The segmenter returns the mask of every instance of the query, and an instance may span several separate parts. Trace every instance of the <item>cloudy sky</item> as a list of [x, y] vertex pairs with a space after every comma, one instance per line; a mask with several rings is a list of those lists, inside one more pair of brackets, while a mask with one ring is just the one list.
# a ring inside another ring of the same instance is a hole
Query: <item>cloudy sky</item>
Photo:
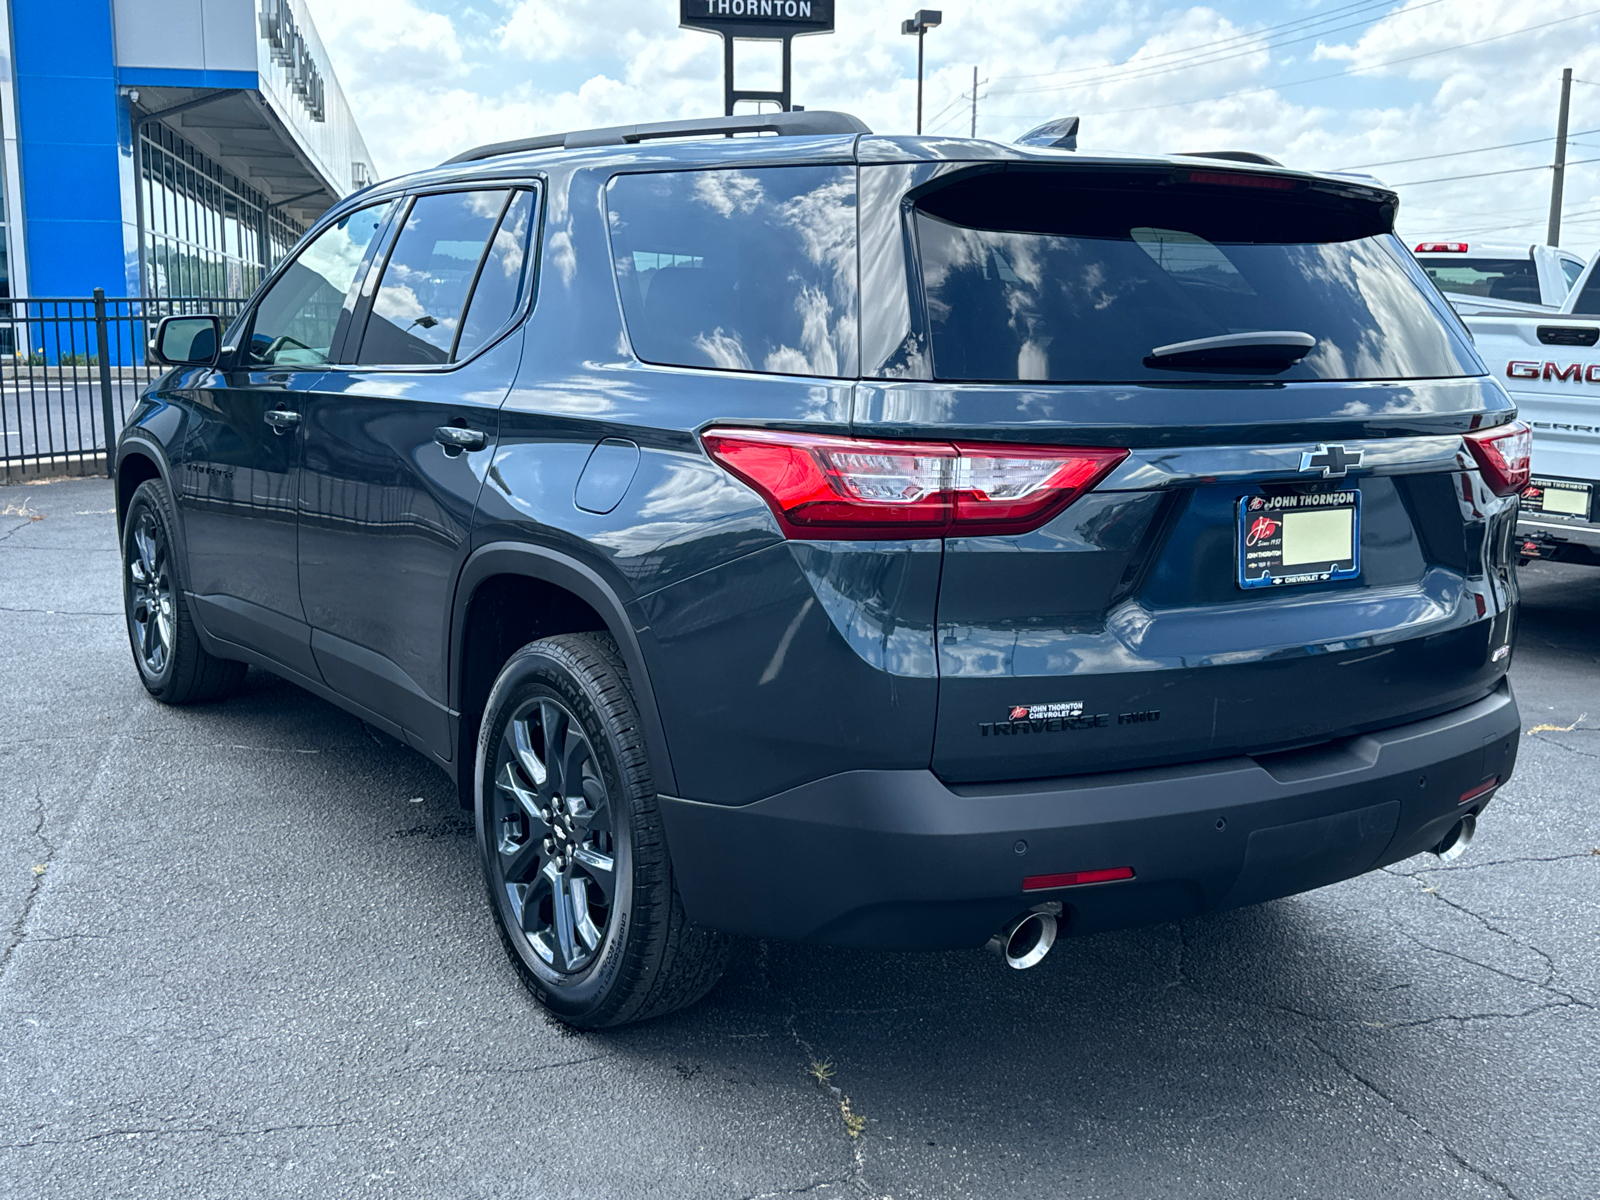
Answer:
[[[927, 36], [926, 128], [961, 134], [970, 129], [972, 71], [979, 70], [977, 135], [1006, 141], [1052, 116], [1081, 115], [1080, 148], [1140, 151], [1248, 148], [1306, 167], [1367, 169], [1401, 191], [1401, 233], [1416, 238], [1447, 235], [1508, 242], [1544, 241], [1561, 70], [1574, 69], [1573, 95], [1562, 243], [1588, 255], [1600, 242], [1600, 0], [1551, 0], [1535, 5], [1492, 0], [1224, 0], [1211, 6], [1066, 0], [944, 0], [944, 25]], [[570, 128], [719, 114], [721, 101], [721, 44], [713, 35], [677, 29], [677, 0], [307, 0], [378, 166], [385, 176], [433, 164], [473, 144]], [[915, 40], [898, 32], [912, 8], [871, 0], [837, 0], [838, 32], [795, 42], [795, 102], [853, 112], [878, 132], [913, 132], [916, 88]], [[777, 54], [740, 44], [740, 87], [777, 87]]]

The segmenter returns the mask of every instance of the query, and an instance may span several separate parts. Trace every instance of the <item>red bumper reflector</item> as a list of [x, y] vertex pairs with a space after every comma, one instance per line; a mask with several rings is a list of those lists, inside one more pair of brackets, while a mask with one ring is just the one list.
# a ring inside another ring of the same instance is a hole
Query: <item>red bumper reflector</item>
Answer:
[[1024, 877], [1023, 890], [1027, 892], [1130, 879], [1135, 876], [1132, 867], [1113, 868]]
[[1463, 805], [1482, 798], [1493, 792], [1500, 784], [1500, 779], [1496, 776], [1486, 782], [1475, 787], [1462, 794], [1457, 805]]

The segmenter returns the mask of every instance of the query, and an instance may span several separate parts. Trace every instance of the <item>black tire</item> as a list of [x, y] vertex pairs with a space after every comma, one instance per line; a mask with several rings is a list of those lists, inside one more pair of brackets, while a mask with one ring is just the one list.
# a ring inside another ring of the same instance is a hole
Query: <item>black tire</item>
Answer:
[[503, 943], [522, 980], [549, 1012], [570, 1026], [593, 1029], [648, 1019], [696, 1002], [716, 984], [726, 965], [732, 939], [689, 923], [676, 890], [633, 692], [614, 640], [601, 633], [560, 635], [532, 643], [511, 656], [493, 686], [480, 726], [474, 775], [476, 824], [490, 906]]
[[174, 534], [175, 525], [170, 498], [161, 480], [147, 480], [136, 489], [128, 505], [122, 536], [122, 571], [126, 622], [135, 663], [145, 689], [166, 704], [183, 705], [215, 701], [236, 692], [243, 681], [247, 665], [214, 656], [203, 650], [183, 596], [186, 573]]

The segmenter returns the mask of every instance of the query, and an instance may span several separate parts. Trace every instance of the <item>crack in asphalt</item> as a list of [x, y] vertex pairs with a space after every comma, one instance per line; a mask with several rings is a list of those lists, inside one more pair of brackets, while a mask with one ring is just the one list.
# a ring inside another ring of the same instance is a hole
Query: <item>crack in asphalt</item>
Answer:
[[1600, 862], [1600, 848], [1591, 848], [1590, 850], [1565, 854], [1542, 856], [1522, 856], [1462, 864], [1444, 864], [1411, 872], [1396, 871], [1386, 868], [1390, 874], [1418, 879], [1427, 871], [1437, 871], [1450, 874], [1506, 865], [1538, 863], [1549, 863], [1585, 859], [1594, 859]]
[[15, 950], [24, 941], [27, 922], [42, 890], [50, 867], [56, 854], [56, 846], [43, 831], [48, 817], [43, 797], [36, 789], [34, 799], [37, 818], [29, 836], [37, 840], [45, 851], [42, 863], [36, 865], [28, 892], [13, 924], [4, 950], [0, 952], [0, 980], [4, 979], [5, 972]]
[[1499, 1190], [1510, 1200], [1522, 1200], [1517, 1192], [1506, 1183], [1464, 1157], [1443, 1137], [1413, 1113], [1403, 1104], [1377, 1084], [1363, 1075], [1348, 1064], [1335, 1052], [1308, 1035], [1306, 1040], [1350, 1078], [1372, 1093], [1444, 1151], [1447, 1156], [1462, 1168]]
[[117, 1129], [109, 1130], [76, 1138], [49, 1139], [43, 1138], [20, 1142], [0, 1143], [0, 1149], [18, 1149], [42, 1146], [84, 1145], [116, 1137], [166, 1136], [204, 1134], [222, 1138], [259, 1136], [279, 1133], [343, 1128], [355, 1124], [351, 1119], [327, 1122], [292, 1124], [240, 1130], [221, 1129], [210, 1125], [164, 1128], [160, 1127]]
[[[1552, 981], [1556, 973], [1553, 961], [1547, 954], [1543, 956], [1549, 970], [1543, 980], [1532, 979], [1478, 960], [1463, 954], [1428, 943], [1400, 927], [1397, 922], [1393, 922], [1398, 933], [1418, 947], [1451, 958], [1511, 980], [1545, 991], [1563, 1001], [1555, 1007], [1576, 1006], [1592, 1010], [1595, 1006], [1564, 990], [1553, 986]], [[1544, 954], [1535, 947], [1525, 946], [1531, 953]]]
[[192, 750], [240, 750], [287, 754], [314, 755], [343, 751], [368, 749], [365, 743], [358, 743], [320, 748], [278, 747], [226, 742], [197, 743], [180, 740], [165, 740], [147, 733], [24, 738], [0, 743], [0, 749], [33, 745], [48, 745], [91, 741], [98, 742], [130, 742], [145, 746], [155, 745], [165, 749]]
[[[783, 1024], [790, 1037], [806, 1056], [808, 1067], [814, 1075], [824, 1097], [839, 1107], [841, 1120], [849, 1116], [848, 1099], [841, 1088], [827, 1082], [827, 1077], [814, 1069], [823, 1061], [812, 1045], [800, 1032], [797, 1025], [801, 1010], [799, 1004], [778, 986], [771, 967], [769, 942], [761, 940], [758, 951], [758, 969], [769, 991], [783, 1003], [786, 1009]], [[839, 1180], [839, 1187], [851, 1183], [862, 1184], [866, 1165], [863, 1142], [864, 1127], [851, 1136], [847, 1127], [846, 1134], [852, 1157], [852, 1168]], [[776, 1195], [799, 1194], [780, 1192]]]
[[800, 1187], [762, 1192], [739, 1198], [739, 1200], [772, 1200], [779, 1197], [805, 1195], [813, 1193], [825, 1188], [848, 1186], [852, 1181], [853, 1172], [836, 1179], [828, 1179], [818, 1180]]
[[6, 612], [22, 614], [35, 614], [98, 617], [119, 617], [124, 614], [117, 612], [106, 612], [63, 610], [52, 610], [37, 608], [0, 606], [0, 612]]
[[1567, 753], [1593, 759], [1600, 758], [1600, 755], [1555, 741], [1542, 734], [1526, 734], [1525, 737], [1545, 743], [1560, 749]]
[[1589, 1006], [1575, 1000], [1537, 1005], [1531, 1008], [1516, 1012], [1493, 1012], [1462, 1014], [1440, 1014], [1430, 1017], [1403, 1021], [1387, 1022], [1378, 1027], [1385, 1029], [1400, 1029], [1415, 1028], [1443, 1022], [1467, 1023], [1477, 1021], [1504, 1020], [1516, 1020], [1556, 1009]]
[[[1547, 969], [1544, 979], [1540, 981], [1522, 980], [1535, 986], [1567, 999], [1575, 1004], [1592, 1010], [1595, 1006], [1551, 985], [1559, 970], [1553, 956], [1541, 948], [1497, 926], [1486, 917], [1467, 906], [1446, 896], [1438, 888], [1430, 887], [1425, 890], [1433, 899], [1478, 922], [1486, 930], [1539, 957], [1545, 964]], [[1386, 873], [1400, 877], [1418, 878], [1413, 874], [1393, 871], [1384, 867]]]

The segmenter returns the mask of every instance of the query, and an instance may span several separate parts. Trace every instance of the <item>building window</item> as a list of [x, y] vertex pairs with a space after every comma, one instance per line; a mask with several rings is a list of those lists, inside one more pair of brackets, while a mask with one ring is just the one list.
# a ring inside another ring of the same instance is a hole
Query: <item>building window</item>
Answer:
[[305, 230], [270, 207], [269, 201], [162, 124], [153, 122], [144, 125], [140, 140], [145, 233], [144, 260], [144, 293], [153, 297], [240, 298], [249, 296], [272, 266], [283, 258]]

